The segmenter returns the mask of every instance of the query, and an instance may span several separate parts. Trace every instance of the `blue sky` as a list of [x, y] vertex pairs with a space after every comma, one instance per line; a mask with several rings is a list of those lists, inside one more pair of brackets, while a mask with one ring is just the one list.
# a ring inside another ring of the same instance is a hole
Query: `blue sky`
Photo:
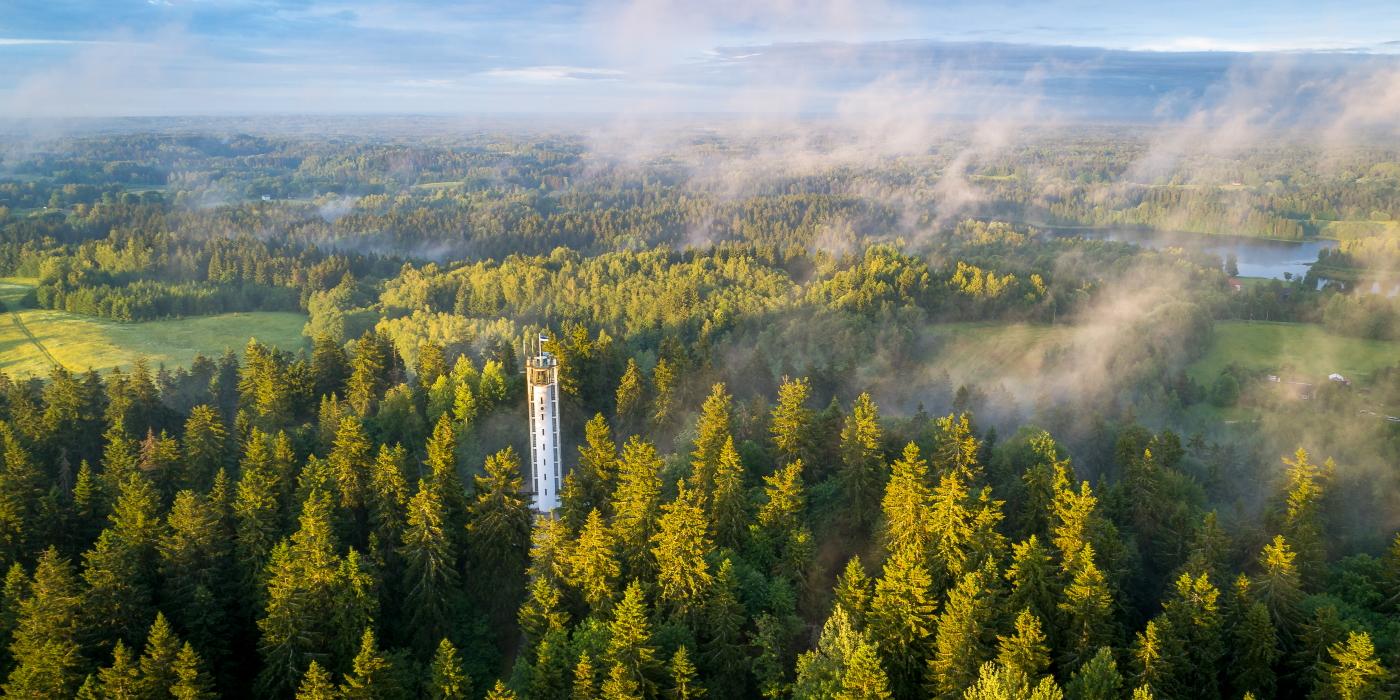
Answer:
[[0, 14], [0, 117], [268, 113], [507, 113], [640, 112], [821, 113], [880, 108], [889, 98], [911, 95], [934, 111], [975, 113], [1032, 99], [1059, 114], [1141, 119], [1190, 112], [1244, 70], [1266, 75], [1284, 65], [1283, 93], [1306, 91], [1305, 84], [1387, 69], [1400, 53], [1400, 3], [1395, 0], [1114, 2], [1067, 0], [905, 3], [898, 0], [597, 0], [578, 2], [343, 2], [242, 0], [9, 0]]

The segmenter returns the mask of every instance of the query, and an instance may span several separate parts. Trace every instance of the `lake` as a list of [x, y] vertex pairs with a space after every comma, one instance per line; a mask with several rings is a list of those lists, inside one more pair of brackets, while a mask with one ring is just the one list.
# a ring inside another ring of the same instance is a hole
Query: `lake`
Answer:
[[1156, 231], [1130, 228], [1066, 229], [1046, 229], [1055, 236], [1075, 236], [1093, 239], [1135, 243], [1141, 246], [1156, 249], [1176, 247], [1214, 254], [1225, 260], [1231, 253], [1236, 257], [1240, 276], [1283, 279], [1285, 273], [1291, 273], [1295, 277], [1303, 277], [1322, 249], [1335, 249], [1338, 243], [1332, 240], [1282, 241], [1245, 237], [1225, 236]]

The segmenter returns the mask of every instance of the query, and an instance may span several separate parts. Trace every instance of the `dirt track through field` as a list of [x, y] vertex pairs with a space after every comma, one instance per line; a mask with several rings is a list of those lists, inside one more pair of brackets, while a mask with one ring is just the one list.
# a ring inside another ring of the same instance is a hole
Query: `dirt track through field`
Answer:
[[16, 310], [12, 308], [2, 300], [0, 300], [0, 310], [6, 311], [15, 325], [30, 343], [34, 345], [45, 359], [53, 366], [62, 366], [61, 364], [33, 334], [25, 324]]

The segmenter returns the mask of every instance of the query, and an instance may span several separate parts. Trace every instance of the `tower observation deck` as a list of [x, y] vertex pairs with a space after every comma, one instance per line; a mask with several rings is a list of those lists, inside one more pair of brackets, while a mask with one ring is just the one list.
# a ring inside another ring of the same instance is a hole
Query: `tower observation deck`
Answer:
[[526, 351], [526, 371], [530, 435], [531, 486], [533, 490], [533, 508], [540, 514], [550, 514], [558, 508], [561, 477], [558, 389], [558, 369], [556, 357], [542, 348], [550, 337], [541, 333], [532, 352]]

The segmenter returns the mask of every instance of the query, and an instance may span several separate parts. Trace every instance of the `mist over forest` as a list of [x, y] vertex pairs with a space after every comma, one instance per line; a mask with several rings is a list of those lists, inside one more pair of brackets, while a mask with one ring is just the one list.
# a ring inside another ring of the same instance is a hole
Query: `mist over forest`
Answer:
[[521, 7], [296, 3], [133, 3], [19, 8], [0, 34], [0, 233], [0, 692], [11, 697], [584, 700], [799, 699], [1128, 700], [1400, 697], [1400, 79], [1395, 8], [1362, 0], [1350, 13], [1278, 2], [1173, 9], [992, 2], [974, 7], [835, 0], [711, 4], [593, 0]]

